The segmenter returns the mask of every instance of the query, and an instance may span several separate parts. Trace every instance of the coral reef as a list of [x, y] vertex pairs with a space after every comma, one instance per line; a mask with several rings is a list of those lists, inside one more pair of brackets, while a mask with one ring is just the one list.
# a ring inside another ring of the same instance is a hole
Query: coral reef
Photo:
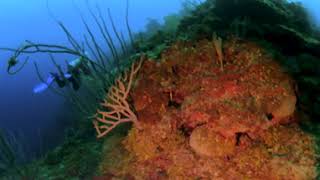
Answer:
[[288, 71], [300, 88], [297, 95], [299, 99], [297, 109], [305, 113], [314, 121], [319, 121], [320, 113], [320, 99], [313, 99], [320, 95], [320, 80], [319, 76], [320, 58], [320, 32], [318, 27], [314, 23], [310, 21], [310, 16], [307, 11], [300, 2], [295, 2], [284, 0], [243, 0], [239, 1], [229, 0], [208, 0], [197, 6], [195, 11], [181, 20], [177, 33], [181, 36], [190, 38], [194, 40], [211, 39], [213, 31], [218, 33], [222, 38], [233, 36], [252, 40], [261, 45], [274, 55], [281, 66]]
[[[80, 60], [85, 63], [84, 67], [72, 69], [84, 71], [81, 77], [81, 87], [85, 89], [81, 94], [71, 91], [67, 94], [52, 86], [51, 90], [70, 101], [78, 110], [72, 118], [78, 120], [67, 134], [64, 143], [29, 165], [17, 164], [17, 156], [0, 134], [0, 144], [3, 152], [0, 156], [0, 179], [187, 179], [320, 179], [320, 165], [319, 161], [320, 129], [319, 121], [320, 113], [320, 31], [308, 21], [308, 15], [301, 4], [284, 0], [207, 0], [202, 2], [194, 1], [186, 1], [180, 14], [172, 14], [165, 17], [163, 26], [151, 18], [147, 24], [146, 32], [138, 32], [133, 39], [128, 20], [128, 0], [126, 10], [126, 22], [128, 38], [117, 30], [109, 9], [107, 15], [113, 31], [109, 31], [99, 8], [97, 14], [88, 6], [88, 10], [96, 25], [92, 26], [83, 19], [87, 35], [82, 43], [77, 41], [62, 22], [57, 22], [69, 41], [69, 46], [65, 46], [37, 43], [27, 41], [19, 48], [0, 48], [13, 53], [8, 60], [7, 73], [16, 74], [24, 68], [28, 61], [28, 56], [23, 62], [24, 55], [39, 53], [47, 53], [55, 67], [55, 73], [65, 80], [65, 73], [54, 54], [68, 54], [76, 57], [76, 61], [69, 61], [69, 66]], [[42, 77], [38, 65], [34, 63], [39, 80], [48, 87], [47, 81]], [[142, 54], [150, 59], [132, 65]], [[88, 118], [94, 119], [94, 128], [88, 125]], [[110, 32], [116, 34], [116, 39], [112, 39]], [[94, 34], [94, 27], [99, 31]]]
[[[256, 44], [248, 41], [233, 39], [229, 39], [223, 43], [222, 49], [224, 53], [223, 66], [222, 70], [219, 55], [210, 41], [203, 40], [196, 43], [178, 42], [162, 53], [160, 61], [146, 61], [143, 65], [135, 87], [132, 91], [132, 99], [140, 125], [140, 129], [133, 127], [121, 145], [120, 149], [104, 154], [105, 159], [100, 165], [100, 173], [116, 178], [149, 179], [292, 179], [314, 179], [316, 175], [316, 161], [313, 138], [302, 131], [296, 123], [299, 118], [295, 113], [296, 98], [294, 82], [265, 50]], [[104, 162], [108, 161], [108, 157], [121, 157], [112, 165]]]

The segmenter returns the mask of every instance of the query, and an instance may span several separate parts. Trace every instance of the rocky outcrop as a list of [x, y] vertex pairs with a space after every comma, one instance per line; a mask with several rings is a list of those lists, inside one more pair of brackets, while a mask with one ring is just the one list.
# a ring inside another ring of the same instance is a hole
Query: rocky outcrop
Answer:
[[253, 43], [232, 39], [225, 42], [223, 48], [224, 56], [222, 69], [211, 41], [204, 40], [194, 44], [184, 43], [177, 43], [163, 53], [160, 61], [146, 61], [143, 66], [136, 85], [132, 92], [132, 100], [142, 129], [133, 128], [123, 143], [128, 155], [123, 159], [131, 159], [125, 162], [124, 168], [115, 173], [119, 177], [131, 176], [137, 179], [188, 179], [192, 178], [251, 179], [281, 179], [286, 172], [292, 177], [304, 179], [311, 179], [315, 177], [315, 160], [314, 143], [311, 137], [301, 131], [295, 123], [297, 119], [295, 115], [296, 99], [294, 82], [271, 57], [264, 49]]

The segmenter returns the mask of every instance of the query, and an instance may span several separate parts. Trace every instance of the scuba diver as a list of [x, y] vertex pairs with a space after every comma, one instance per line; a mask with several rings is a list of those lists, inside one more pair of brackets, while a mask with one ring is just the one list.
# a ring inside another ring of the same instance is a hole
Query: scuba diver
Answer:
[[33, 93], [37, 94], [42, 92], [49, 88], [55, 81], [60, 88], [66, 87], [65, 86], [69, 83], [71, 83], [74, 90], [78, 90], [80, 88], [81, 82], [81, 73], [86, 74], [84, 75], [89, 75], [92, 73], [91, 72], [84, 57], [80, 57], [68, 63], [67, 68], [67, 73], [60, 73], [62, 74], [56, 73], [52, 73], [52, 71], [46, 81], [37, 85], [33, 88]]

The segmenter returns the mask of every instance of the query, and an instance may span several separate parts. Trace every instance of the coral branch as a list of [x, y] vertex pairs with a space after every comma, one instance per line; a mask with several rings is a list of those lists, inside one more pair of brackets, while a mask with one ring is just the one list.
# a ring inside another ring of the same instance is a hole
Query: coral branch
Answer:
[[222, 39], [215, 34], [217, 33], [214, 33], [213, 36], [213, 41], [212, 39], [217, 55], [218, 55], [218, 59], [220, 64], [221, 71], [223, 71], [223, 62], [224, 56], [222, 50]]
[[113, 129], [117, 126], [122, 123], [129, 122], [133, 122], [136, 127], [139, 128], [139, 123], [137, 117], [134, 112], [130, 107], [128, 100], [128, 98], [133, 82], [134, 77], [136, 76], [138, 72], [141, 67], [143, 60], [143, 55], [138, 63], [133, 63], [129, 72], [125, 72], [123, 76], [121, 76], [116, 80], [114, 85], [110, 88], [105, 100], [101, 105], [107, 111], [97, 110], [96, 118], [93, 122], [95, 128], [98, 135], [96, 136], [99, 138], [103, 137], [107, 134]]

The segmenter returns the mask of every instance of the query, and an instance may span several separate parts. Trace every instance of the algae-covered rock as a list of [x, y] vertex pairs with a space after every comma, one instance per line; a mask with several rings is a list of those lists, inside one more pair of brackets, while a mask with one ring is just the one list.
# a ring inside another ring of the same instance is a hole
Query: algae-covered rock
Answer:
[[201, 155], [209, 157], [227, 157], [228, 155], [232, 155], [234, 152], [236, 143], [235, 142], [236, 139], [228, 139], [219, 134], [204, 126], [200, 126], [193, 130], [190, 136], [190, 142], [189, 142], [192, 149], [199, 155]]
[[248, 17], [252, 20], [259, 23], [264, 24], [272, 24], [281, 23], [289, 20], [292, 15], [289, 9], [286, 8], [287, 3], [285, 1], [267, 0], [216, 0], [215, 5], [215, 10], [218, 16], [231, 20], [238, 17]]
[[197, 39], [207, 38], [211, 37], [213, 32], [215, 32], [226, 37], [230, 35], [235, 36], [239, 36], [245, 38], [253, 38], [270, 42], [280, 50], [286, 54], [295, 54], [298, 52], [304, 51], [320, 58], [319, 43], [320, 36], [319, 30], [316, 29], [309, 20], [310, 19], [308, 14], [301, 4], [292, 2], [273, 0], [217, 0], [215, 1], [207, 1], [201, 4], [190, 16], [183, 18], [177, 31], [181, 34], [187, 34], [191, 37]]
[[296, 97], [294, 96], [284, 96], [286, 97], [282, 97], [278, 106], [274, 106], [267, 112], [271, 114], [276, 121], [280, 121], [293, 115], [295, 110], [296, 102]]
[[143, 65], [140, 76], [132, 93], [137, 115], [141, 124], [141, 129], [132, 128], [123, 142], [123, 146], [127, 154], [122, 159], [129, 159], [123, 167], [112, 173], [117, 178], [128, 176], [138, 179], [194, 179], [194, 177], [202, 179], [238, 179], [281, 179], [286, 171], [293, 178], [311, 179], [315, 177], [316, 158], [314, 150], [314, 142], [310, 135], [303, 133], [293, 121], [296, 108], [296, 100], [294, 81], [288, 75], [264, 49], [252, 42], [231, 39], [224, 42], [225, 61], [221, 70], [216, 54], [212, 53], [211, 42], [204, 40], [198, 42], [193, 45], [188, 43], [177, 43], [164, 52], [160, 61], [156, 62], [148, 61]]
[[[303, 52], [311, 56], [315, 65], [319, 59], [319, 35], [309, 22], [307, 14], [301, 5], [285, 1], [269, 0], [208, 0], [196, 7], [194, 12], [183, 18], [178, 28], [178, 35], [189, 38], [196, 41], [178, 41], [163, 50], [157, 61], [149, 60], [144, 63], [139, 77], [131, 95], [133, 104], [143, 129], [132, 128], [123, 144], [130, 159], [119, 175], [120, 178], [126, 174], [137, 179], [286, 179], [316, 179], [316, 161], [315, 142], [311, 135], [305, 133], [298, 127], [297, 104], [301, 101], [296, 83], [290, 75], [291, 71], [281, 66], [290, 60], [294, 56]], [[218, 61], [219, 55], [212, 39], [214, 32], [225, 38], [219, 50], [223, 52], [222, 64]], [[316, 71], [314, 66], [306, 66], [304, 61], [295, 59], [299, 63], [295, 69], [296, 73]], [[308, 78], [309, 84], [316, 84], [316, 80]], [[261, 44], [251, 41], [256, 38]]]

